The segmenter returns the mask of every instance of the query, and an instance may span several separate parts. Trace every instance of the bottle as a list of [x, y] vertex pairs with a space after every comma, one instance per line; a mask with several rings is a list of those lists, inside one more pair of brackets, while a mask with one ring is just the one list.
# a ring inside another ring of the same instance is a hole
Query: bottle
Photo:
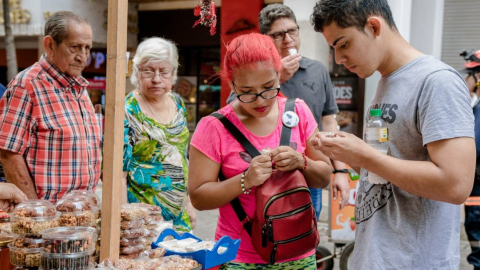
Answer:
[[[381, 109], [370, 109], [370, 118], [366, 126], [366, 143], [382, 153], [387, 155], [388, 149], [388, 128], [386, 127], [386, 123], [382, 118], [382, 113]], [[368, 176], [368, 181], [372, 184], [385, 184], [389, 182], [381, 177], [369, 171]]]

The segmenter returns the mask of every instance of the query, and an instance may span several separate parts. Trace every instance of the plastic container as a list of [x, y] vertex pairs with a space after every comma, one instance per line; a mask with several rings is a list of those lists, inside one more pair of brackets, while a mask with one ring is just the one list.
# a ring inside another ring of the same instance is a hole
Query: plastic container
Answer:
[[12, 214], [10, 219], [11, 223], [12, 233], [19, 235], [39, 236], [39, 232], [42, 230], [58, 226], [58, 219], [55, 208], [49, 201], [43, 200], [27, 200], [17, 206]]
[[[178, 255], [184, 258], [190, 258], [196, 261], [202, 265], [202, 269], [208, 269], [235, 259], [240, 245], [240, 239], [232, 240], [229, 236], [224, 236], [219, 239], [211, 250], [202, 250], [191, 252], [177, 252], [166, 250], [165, 256]], [[163, 241], [166, 237], [171, 236], [176, 239], [192, 238], [203, 241], [190, 233], [185, 233], [180, 236], [172, 229], [165, 229], [158, 238], [156, 242], [152, 243], [152, 249], [160, 248], [158, 243]], [[217, 251], [220, 247], [224, 247], [227, 249], [222, 252]]]
[[92, 269], [94, 265], [94, 259], [92, 255], [88, 252], [76, 253], [66, 254], [41, 252], [41, 260], [40, 269], [47, 270], [83, 270]]
[[[370, 109], [370, 118], [366, 126], [366, 143], [371, 146], [378, 151], [384, 154], [388, 154], [388, 130], [386, 122], [382, 118], [382, 109]], [[369, 171], [368, 176], [368, 181], [372, 184], [385, 184], [389, 182], [381, 177]]]
[[12, 243], [12, 245], [16, 248], [42, 248], [43, 246], [43, 239], [39, 237], [21, 236], [17, 236]]
[[73, 190], [69, 192], [63, 197], [76, 197], [85, 196], [89, 198], [92, 203], [96, 206], [100, 206], [101, 204], [101, 202], [99, 196], [92, 190]]
[[56, 214], [55, 206], [47, 200], [27, 200], [18, 205], [15, 209], [13, 213], [13, 217], [48, 217], [55, 216]]
[[94, 210], [98, 210], [98, 208], [92, 201], [89, 197], [82, 195], [78, 196], [74, 196], [72, 195], [70, 196], [66, 196], [57, 202], [56, 206], [56, 210], [62, 212], [74, 212], [81, 211]]
[[97, 238], [97, 234], [96, 229], [88, 227], [59, 227], [42, 231], [41, 233], [44, 241], [44, 251], [51, 253], [61, 253], [65, 254], [72, 253], [82, 253], [86, 252], [90, 254], [94, 253]]
[[38, 267], [40, 266], [42, 247], [38, 248], [18, 248], [14, 247], [13, 243], [11, 243], [7, 246], [9, 247], [10, 255], [10, 260], [11, 264], [18, 266], [29, 267]]
[[62, 199], [57, 203], [56, 208], [59, 214], [59, 226], [78, 226], [97, 227], [97, 220], [99, 217], [99, 208], [92, 203], [89, 198], [82, 195], [77, 197], [73, 196], [67, 196]]

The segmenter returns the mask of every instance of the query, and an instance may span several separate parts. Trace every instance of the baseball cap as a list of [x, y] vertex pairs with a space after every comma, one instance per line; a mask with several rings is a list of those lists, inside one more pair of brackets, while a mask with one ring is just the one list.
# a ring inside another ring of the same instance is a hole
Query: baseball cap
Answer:
[[467, 61], [463, 65], [467, 68], [459, 70], [457, 70], [461, 73], [471, 74], [473, 72], [480, 72], [480, 50], [467, 52], [468, 51], [464, 50], [459, 54]]

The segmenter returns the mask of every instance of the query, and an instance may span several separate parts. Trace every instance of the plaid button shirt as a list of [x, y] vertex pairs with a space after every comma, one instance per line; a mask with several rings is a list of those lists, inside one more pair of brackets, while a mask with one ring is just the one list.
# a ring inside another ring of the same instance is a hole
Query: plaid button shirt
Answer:
[[20, 73], [10, 82], [4, 95], [0, 101], [0, 148], [23, 155], [30, 174], [34, 180], [38, 197], [55, 202], [67, 192], [74, 189], [95, 189], [100, 176], [101, 166], [102, 133], [100, 117], [94, 113], [94, 109], [86, 90], [88, 83], [82, 76], [71, 78], [62, 73], [42, 56], [38, 62]]

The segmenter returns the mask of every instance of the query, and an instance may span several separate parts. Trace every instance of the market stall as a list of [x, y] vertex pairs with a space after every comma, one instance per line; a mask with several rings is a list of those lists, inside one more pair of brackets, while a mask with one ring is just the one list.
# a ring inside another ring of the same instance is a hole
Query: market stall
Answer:
[[102, 203], [93, 191], [73, 191], [68, 193], [54, 205], [46, 200], [28, 200], [17, 206], [14, 212], [7, 216], [0, 216], [0, 258], [0, 270], [19, 269], [71, 270], [104, 269], [207, 269], [234, 259], [239, 247], [240, 241], [224, 237], [217, 242], [202, 240], [189, 233], [179, 234], [172, 229], [172, 223], [163, 220], [160, 207], [146, 204], [121, 204], [122, 185], [123, 143], [126, 72], [128, 58], [126, 54], [127, 30], [128, 0], [108, 0], [108, 35], [106, 59], [107, 63], [104, 142], [103, 149], [103, 174]]

